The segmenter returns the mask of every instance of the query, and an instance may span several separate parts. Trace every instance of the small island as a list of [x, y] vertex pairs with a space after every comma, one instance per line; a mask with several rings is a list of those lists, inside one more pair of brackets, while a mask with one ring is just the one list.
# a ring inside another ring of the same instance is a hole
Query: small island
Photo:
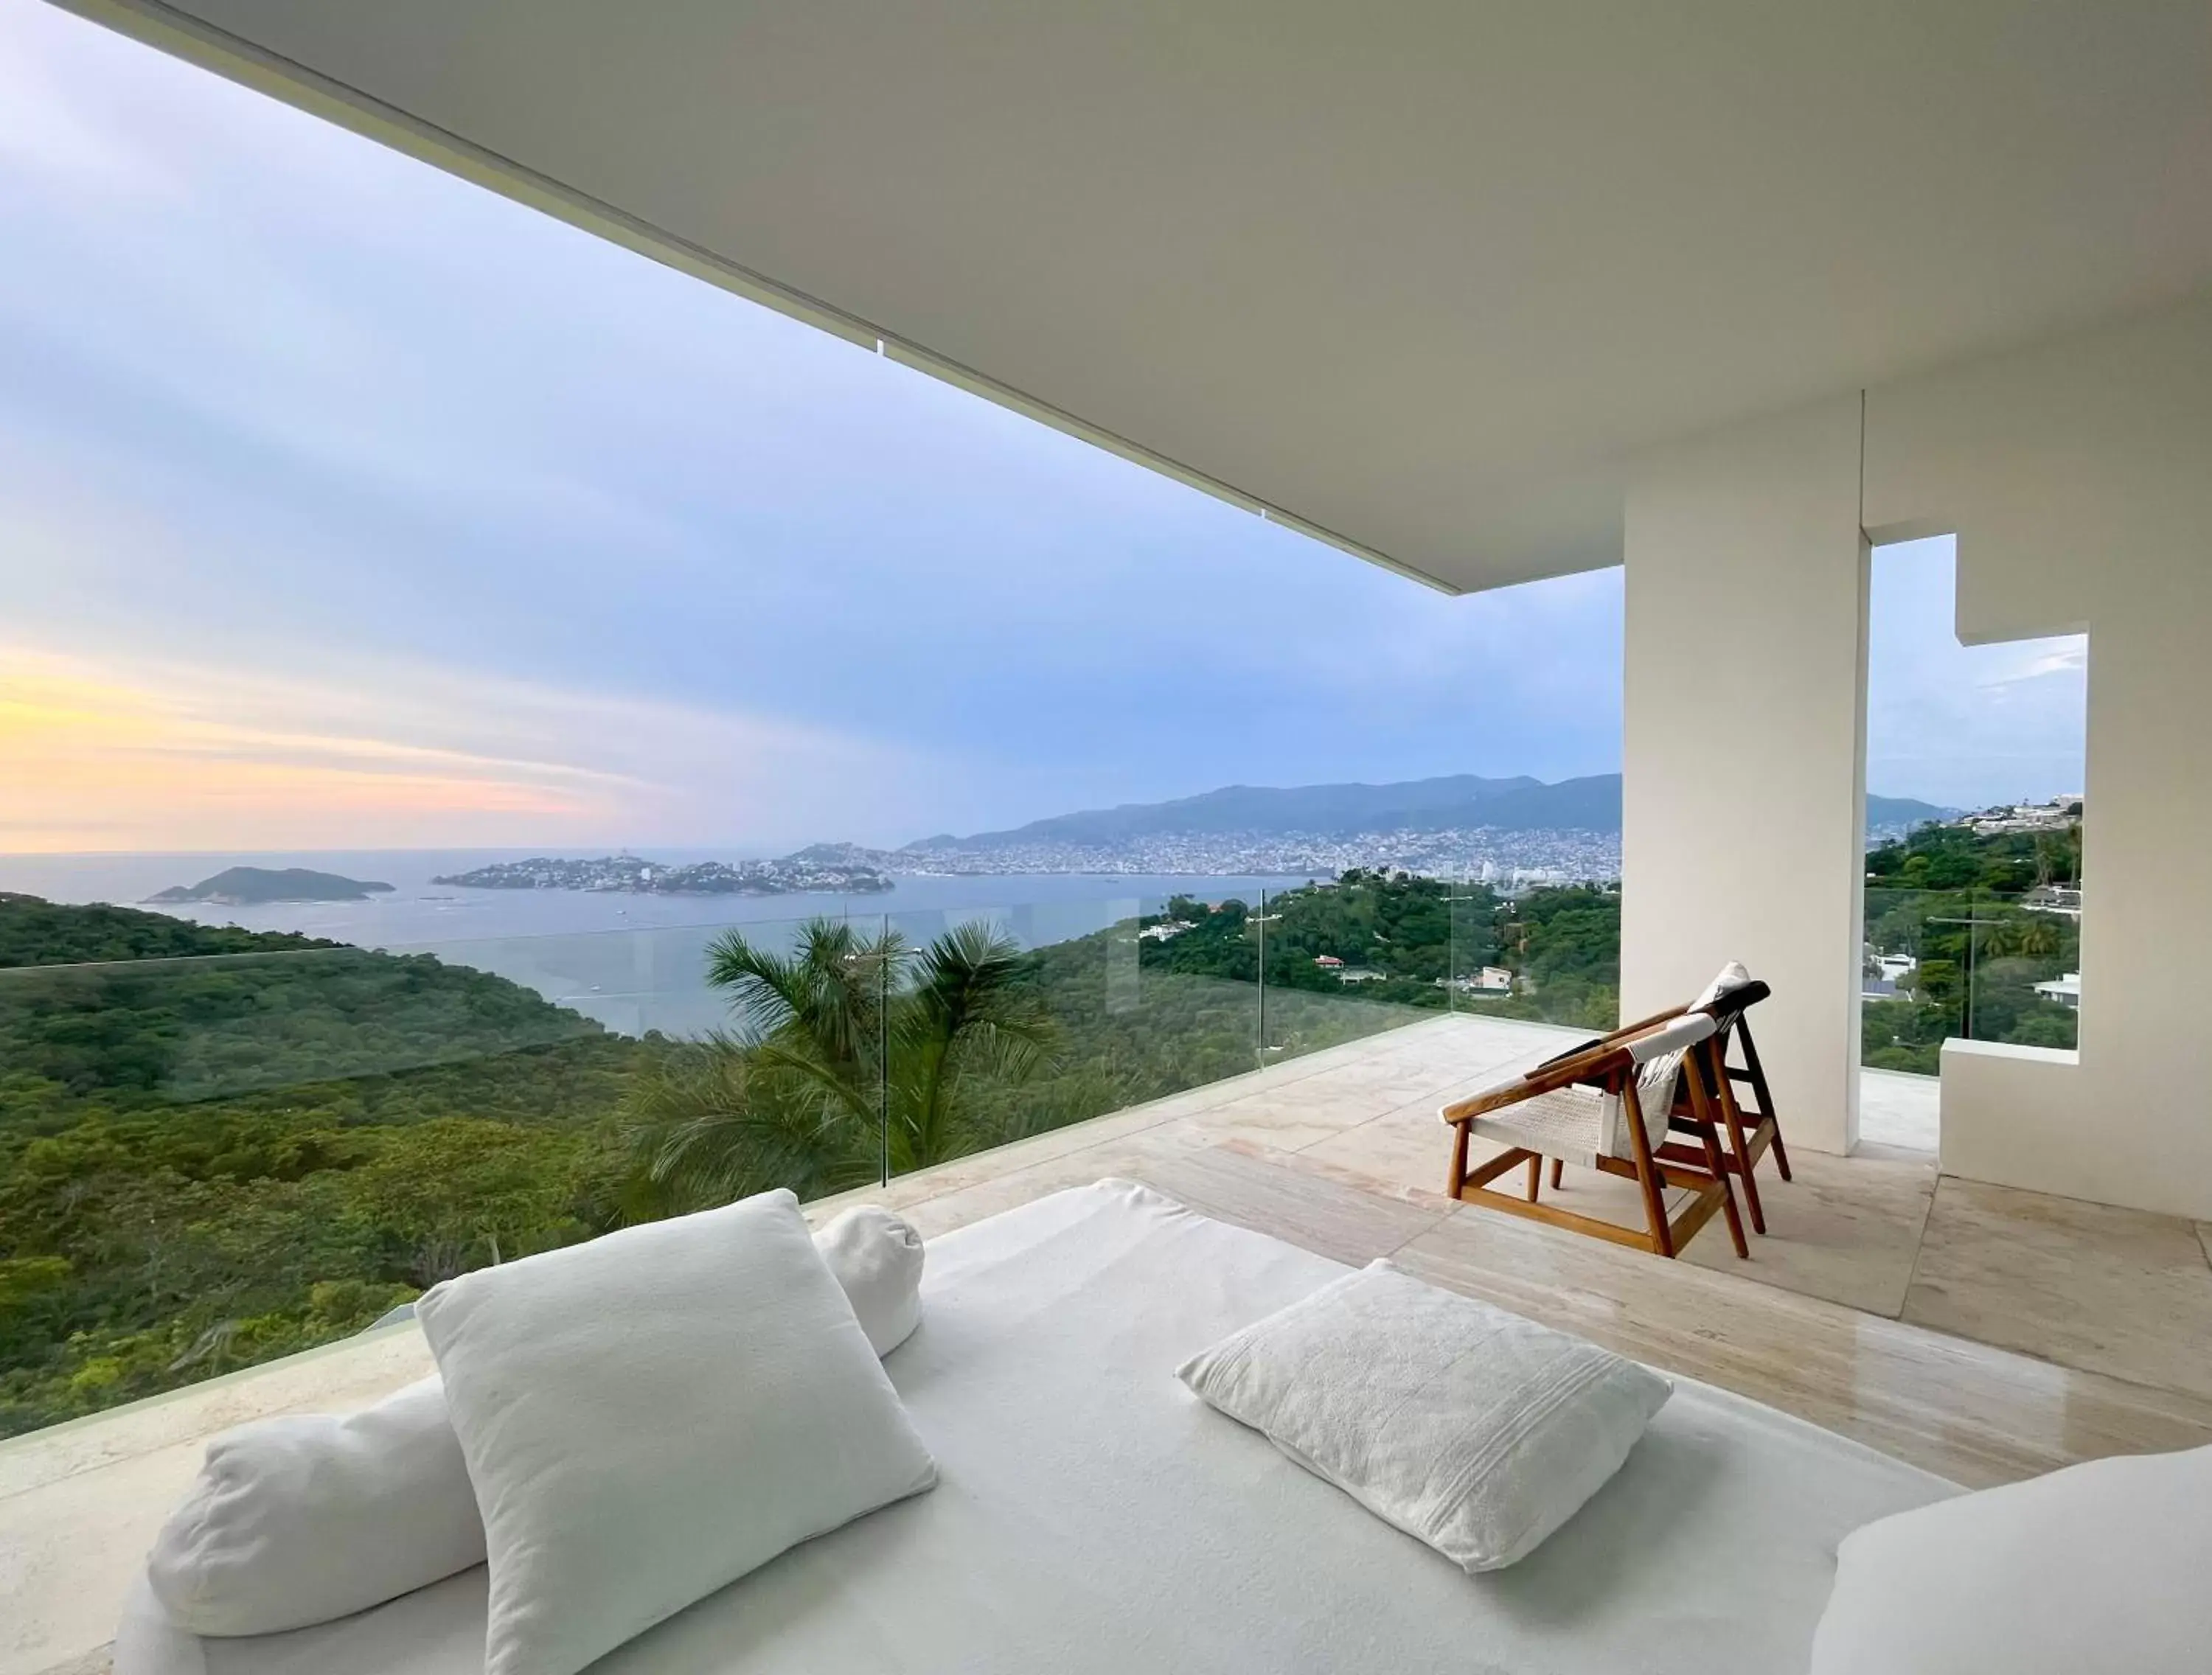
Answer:
[[539, 858], [491, 865], [464, 873], [434, 877], [433, 884], [474, 889], [548, 889], [678, 895], [764, 895], [798, 893], [873, 894], [894, 889], [894, 879], [839, 846], [823, 845], [776, 859], [747, 860], [732, 864], [712, 861], [678, 865], [653, 862], [628, 854], [586, 859]]
[[174, 885], [145, 899], [149, 903], [204, 903], [230, 906], [249, 906], [278, 903], [366, 901], [372, 894], [390, 892], [395, 888], [388, 883], [354, 880], [343, 876], [301, 868], [271, 869], [242, 866], [228, 868], [190, 887]]

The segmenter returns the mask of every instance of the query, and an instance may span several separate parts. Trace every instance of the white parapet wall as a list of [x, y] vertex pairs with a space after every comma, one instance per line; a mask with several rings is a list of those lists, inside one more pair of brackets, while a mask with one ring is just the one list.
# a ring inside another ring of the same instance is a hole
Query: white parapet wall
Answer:
[[1864, 664], [1864, 544], [1954, 531], [1958, 540], [1960, 636], [1971, 643], [2086, 631], [2089, 643], [2083, 986], [2079, 1054], [1948, 1048], [1942, 1108], [1944, 1168], [1979, 1179], [2203, 1218], [2212, 1217], [2212, 1030], [2204, 1026], [2212, 932], [2203, 834], [2212, 828], [2212, 300], [2199, 300], [1786, 413], [1643, 461], [1627, 502], [1623, 996], [1629, 1014], [1666, 1001], [1718, 957], [1744, 957], [1777, 991], [1759, 1020], [1792, 1142], [1839, 1150], [1852, 1144]]
[[[1978, 1180], [2008, 1181], [2020, 1172], [2021, 1160], [2075, 1156], [2072, 1132], [2087, 1123], [2081, 1101], [2084, 1087], [2078, 1052], [1954, 1039], [1945, 1042], [1942, 1053], [1940, 1162], [1944, 1172]], [[2118, 1150], [2083, 1158], [2086, 1166], [2067, 1180], [2063, 1195], [2122, 1202], [2131, 1186], [2125, 1151]]]

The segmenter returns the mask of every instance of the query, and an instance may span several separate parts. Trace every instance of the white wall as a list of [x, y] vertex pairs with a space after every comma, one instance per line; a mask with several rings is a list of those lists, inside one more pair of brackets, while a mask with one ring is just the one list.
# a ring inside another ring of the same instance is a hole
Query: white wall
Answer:
[[[1946, 1053], [1944, 1167], [1988, 1180], [2212, 1218], [2212, 300], [1869, 390], [1860, 464], [1856, 399], [1798, 411], [1643, 461], [1628, 498], [1623, 994], [1628, 1014], [1660, 1004], [1724, 954], [1737, 954], [1776, 986], [1760, 1030], [1792, 1142], [1838, 1150], [1854, 1138], [1864, 659], [1863, 529], [1878, 543], [1953, 530], [1958, 534], [1960, 635], [1971, 642], [2086, 630], [2089, 637], [2084, 993], [2078, 1063], [2063, 1055]], [[1717, 820], [1682, 785], [1699, 729], [1739, 778]], [[1741, 698], [1732, 728], [1718, 726], [1731, 690]]]
[[2212, 1218], [2212, 300], [1869, 393], [1866, 523], [1874, 532], [1936, 524], [1958, 531], [1959, 633], [1970, 642], [2087, 629], [2089, 649], [2080, 1073], [2062, 1064], [1945, 1062], [1944, 1167], [2007, 1184]]
[[1776, 992], [1753, 1016], [1757, 1039], [1790, 1144], [1841, 1152], [1855, 1142], [1861, 900], [1867, 560], [1858, 519], [1860, 403], [1856, 394], [1643, 461], [1627, 495], [1622, 1007], [1629, 1017], [1688, 1000], [1727, 959], [1741, 959]]

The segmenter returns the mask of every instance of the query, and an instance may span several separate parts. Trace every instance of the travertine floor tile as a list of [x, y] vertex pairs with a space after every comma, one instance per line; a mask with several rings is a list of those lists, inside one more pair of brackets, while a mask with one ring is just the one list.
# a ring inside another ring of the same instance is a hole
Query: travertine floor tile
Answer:
[[112, 1642], [40, 1672], [39, 1675], [112, 1675]]
[[1146, 1170], [1160, 1158], [1212, 1146], [1213, 1138], [1185, 1124], [1173, 1124], [1085, 1149], [1055, 1154], [1026, 1167], [966, 1183], [902, 1207], [901, 1211], [927, 1240], [1066, 1187], [1086, 1185], [1106, 1177], [1145, 1178]]
[[[1929, 1154], [1864, 1144], [1849, 1159], [1801, 1150], [1791, 1152], [1794, 1179], [1785, 1184], [1767, 1160], [1756, 1174], [1768, 1231], [1765, 1236], [1749, 1235], [1749, 1261], [1738, 1261], [1726, 1241], [1700, 1235], [1685, 1254], [1690, 1261], [1893, 1319], [1901, 1311], [1937, 1180], [1935, 1161]], [[1748, 1231], [1749, 1217], [1739, 1200]]]
[[1983, 1342], [2015, 1349], [2063, 1364], [2212, 1398], [2212, 1271], [2197, 1228], [2186, 1220], [1945, 1177], [1938, 1186], [1903, 1319]]
[[1938, 1150], [1940, 1133], [1940, 1078], [1866, 1068], [1860, 1072], [1860, 1138], [1863, 1143], [1910, 1149], [1932, 1154]]
[[[1398, 1108], [1300, 1149], [1297, 1156], [1370, 1180], [1386, 1189], [1406, 1186], [1443, 1193], [1447, 1185], [1452, 1144], [1451, 1132], [1437, 1116], [1437, 1101]], [[1641, 1228], [1645, 1221], [1640, 1190], [1634, 1182], [1571, 1167], [1561, 1188], [1553, 1189], [1547, 1168], [1543, 1177], [1541, 1201], [1628, 1226]], [[1470, 1165], [1498, 1154], [1503, 1146], [1478, 1139], [1470, 1148]], [[1726, 1228], [1717, 1217], [1695, 1242], [1715, 1237], [1727, 1248]], [[1493, 1190], [1521, 1191], [1525, 1177], [1517, 1172], [1493, 1184]], [[1672, 1191], [1668, 1197], [1670, 1211], [1679, 1208], [1685, 1194]]]
[[[1750, 1260], [1736, 1258], [1723, 1219], [1716, 1216], [1684, 1252], [1688, 1259], [1773, 1285], [1894, 1317], [1901, 1308], [1936, 1179], [1934, 1160], [1922, 1154], [1866, 1146], [1850, 1161], [1808, 1152], [1792, 1155], [1796, 1180], [1783, 1184], [1769, 1165], [1759, 1174], [1770, 1235], [1748, 1237]], [[1299, 1155], [1390, 1185], [1405, 1185], [1443, 1191], [1449, 1169], [1450, 1136], [1431, 1102], [1401, 1108], [1321, 1138], [1300, 1149]], [[1644, 1218], [1639, 1190], [1632, 1181], [1570, 1167], [1559, 1190], [1544, 1176], [1543, 1201], [1627, 1226], [1641, 1228]], [[1474, 1156], [1494, 1155], [1497, 1148], [1478, 1145]], [[1669, 1194], [1670, 1210], [1680, 1206], [1684, 1194]]]
[[1157, 1157], [1132, 1170], [1132, 1175], [1206, 1215], [1270, 1234], [1354, 1266], [1392, 1254], [1455, 1212], [1441, 1199], [1409, 1200], [1347, 1186], [1315, 1171], [1288, 1168], [1274, 1156], [1248, 1153], [1231, 1145]]
[[2212, 1444], [2212, 1400], [2066, 1369], [1692, 1265], [1511, 1218], [1467, 1211], [1452, 1217], [1393, 1253], [1393, 1263], [1431, 1282], [1476, 1296], [1667, 1369], [1735, 1390], [1973, 1487], [2008, 1481], [2084, 1459]]
[[1438, 1120], [1435, 1105], [1411, 1104], [1389, 1111], [1310, 1144], [1300, 1154], [1390, 1186], [1413, 1186], [1441, 1191], [1446, 1186], [1451, 1145], [1451, 1132]]

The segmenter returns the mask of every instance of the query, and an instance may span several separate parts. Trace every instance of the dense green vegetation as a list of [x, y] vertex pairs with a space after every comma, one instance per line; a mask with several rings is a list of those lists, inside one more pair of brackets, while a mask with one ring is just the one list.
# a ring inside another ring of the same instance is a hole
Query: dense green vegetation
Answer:
[[[1517, 901], [1427, 879], [1354, 874], [1250, 906], [1177, 900], [1167, 914], [1024, 953], [974, 926], [916, 950], [820, 925], [788, 956], [725, 939], [712, 970], [733, 1000], [730, 1035], [704, 1043], [625, 1039], [506, 980], [426, 956], [393, 956], [298, 937], [204, 927], [155, 913], [0, 895], [0, 1435], [51, 1423], [355, 1332], [442, 1277], [650, 1217], [781, 1183], [810, 1195], [870, 1180], [886, 1151], [894, 1170], [922, 1166], [1460, 1006], [1594, 1025], [1612, 1020], [1617, 982], [1618, 897], [1595, 889], [1542, 890]], [[1523, 992], [1478, 1000], [1439, 980], [1486, 963], [1520, 973]]]
[[28, 897], [0, 895], [0, 1434], [51, 1423], [347, 1334], [439, 1279], [495, 1259], [585, 1236], [614, 1224], [629, 1162], [617, 1115], [623, 1092], [664, 1045], [622, 1040], [505, 980], [423, 957], [397, 958], [299, 938], [210, 928], [126, 908], [53, 907]]
[[1940, 1044], [1951, 1035], [2055, 1047], [2075, 1046], [2077, 1016], [2074, 1010], [2035, 994], [2035, 985], [2080, 969], [2080, 919], [2049, 909], [2050, 887], [2075, 884], [2080, 877], [2081, 833], [2078, 823], [2063, 831], [1977, 835], [1962, 827], [1929, 825], [1868, 854], [1866, 939], [1871, 953], [1911, 955], [1917, 966], [1899, 982], [1898, 997], [1863, 1004], [1863, 1062], [1873, 1066], [1933, 1074], [1940, 1069]]
[[[1143, 947], [1146, 969], [1256, 983], [1264, 952], [1271, 1047], [1296, 1049], [1295, 1028], [1317, 1015], [1289, 1001], [1293, 995], [1329, 996], [1337, 1003], [1437, 1010], [1463, 1003], [1491, 1014], [1607, 1027], [1617, 1016], [1620, 899], [1614, 891], [1580, 887], [1539, 890], [1513, 901], [1482, 885], [1352, 870], [1334, 883], [1270, 895], [1264, 925], [1249, 925], [1242, 903], [1226, 903], [1220, 913], [1182, 897], [1170, 904], [1165, 920], [1191, 922], [1193, 930]], [[1514, 973], [1514, 991], [1482, 1000], [1450, 993], [1445, 980], [1488, 965]]]

